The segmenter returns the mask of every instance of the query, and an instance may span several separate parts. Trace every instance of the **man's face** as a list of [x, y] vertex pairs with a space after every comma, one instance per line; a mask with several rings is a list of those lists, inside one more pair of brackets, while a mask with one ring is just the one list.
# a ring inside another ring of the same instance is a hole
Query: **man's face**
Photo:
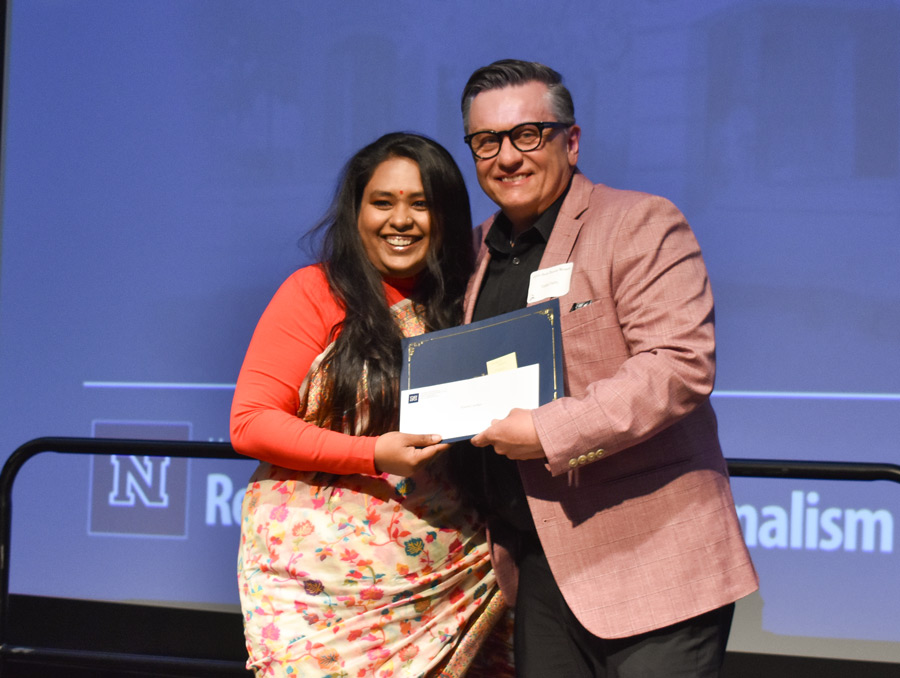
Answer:
[[[525, 152], [517, 150], [507, 137], [503, 138], [500, 153], [491, 159], [475, 159], [478, 180], [485, 193], [497, 204], [511, 221], [517, 233], [527, 228], [565, 191], [578, 157], [580, 129], [576, 124], [569, 128], [556, 130], [544, 130], [542, 143], [536, 150]], [[480, 92], [471, 102], [468, 133], [483, 131], [504, 131], [525, 122], [551, 122], [557, 120], [552, 112], [546, 84], [530, 82], [522, 85]]]

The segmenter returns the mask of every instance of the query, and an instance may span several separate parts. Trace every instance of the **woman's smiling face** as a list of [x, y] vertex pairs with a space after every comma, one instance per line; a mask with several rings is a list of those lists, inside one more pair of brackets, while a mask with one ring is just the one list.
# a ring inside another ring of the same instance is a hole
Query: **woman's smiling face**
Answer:
[[406, 157], [391, 157], [377, 166], [364, 190], [359, 210], [358, 229], [363, 246], [370, 261], [383, 276], [397, 278], [408, 278], [424, 270], [431, 239], [431, 217], [417, 163]]

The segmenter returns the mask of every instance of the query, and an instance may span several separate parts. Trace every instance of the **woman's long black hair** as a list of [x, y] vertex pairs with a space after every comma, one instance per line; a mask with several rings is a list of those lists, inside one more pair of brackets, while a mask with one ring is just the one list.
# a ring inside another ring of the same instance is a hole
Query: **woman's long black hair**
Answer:
[[[453, 326], [461, 322], [463, 297], [474, 263], [471, 216], [469, 198], [461, 172], [450, 154], [439, 144], [421, 135], [400, 132], [385, 135], [356, 153], [345, 166], [329, 211], [315, 230], [322, 233], [321, 259], [332, 293], [347, 313], [343, 322], [333, 330], [337, 335], [332, 351], [323, 360], [323, 395], [317, 423], [337, 431], [353, 432], [357, 416], [358, 398], [366, 400], [362, 435], [378, 435], [397, 427], [402, 335], [388, 308], [381, 276], [367, 256], [358, 231], [358, 218], [364, 190], [378, 166], [390, 158], [409, 158], [418, 165], [431, 220], [430, 247], [412, 299], [424, 309], [423, 319], [427, 332]], [[361, 375], [365, 372], [367, 393], [361, 393]]]

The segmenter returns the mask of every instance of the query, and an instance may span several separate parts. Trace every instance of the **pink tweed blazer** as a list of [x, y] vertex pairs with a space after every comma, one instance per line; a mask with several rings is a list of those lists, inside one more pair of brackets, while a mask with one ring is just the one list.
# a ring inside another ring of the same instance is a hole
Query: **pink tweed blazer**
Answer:
[[[740, 532], [725, 463], [718, 441], [716, 418], [709, 401], [715, 374], [715, 346], [712, 296], [700, 249], [683, 215], [669, 201], [656, 196], [595, 185], [576, 171], [540, 264], [541, 269], [572, 261], [574, 265], [569, 292], [560, 299], [566, 396], [533, 411], [533, 419], [548, 460], [518, 462], [529, 505], [552, 572], [572, 611], [587, 629], [599, 637], [620, 638], [660, 628], [725, 605], [756, 590], [759, 582]], [[506, 600], [515, 601], [517, 573], [513, 559], [499, 544], [492, 544], [492, 556]], [[467, 322], [490, 256], [482, 243], [478, 265], [467, 292]], [[490, 224], [490, 219], [479, 227], [483, 236]]]

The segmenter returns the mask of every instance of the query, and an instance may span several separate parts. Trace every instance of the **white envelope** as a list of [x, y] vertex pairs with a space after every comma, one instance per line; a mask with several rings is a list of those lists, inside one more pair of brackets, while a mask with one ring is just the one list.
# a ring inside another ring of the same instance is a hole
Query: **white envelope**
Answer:
[[426, 387], [402, 390], [400, 396], [400, 431], [406, 433], [439, 434], [448, 442], [469, 438], [489, 427], [493, 419], [502, 419], [514, 408], [533, 409], [539, 407], [539, 364], [534, 364], [518, 368], [478, 377]]

